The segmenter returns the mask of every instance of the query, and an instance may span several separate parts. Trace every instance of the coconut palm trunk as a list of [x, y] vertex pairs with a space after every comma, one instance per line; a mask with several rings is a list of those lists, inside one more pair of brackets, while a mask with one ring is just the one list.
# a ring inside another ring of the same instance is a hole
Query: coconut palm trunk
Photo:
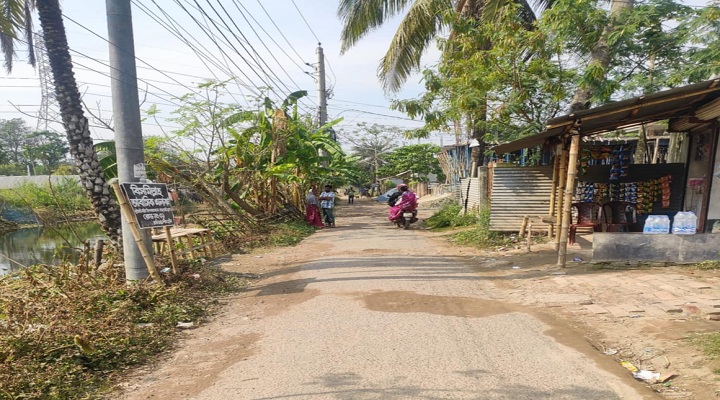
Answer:
[[94, 148], [89, 128], [89, 121], [84, 115], [81, 98], [73, 72], [71, 58], [61, 12], [58, 0], [37, 0], [36, 6], [41, 24], [48, 58], [51, 67], [57, 99], [71, 154], [75, 162], [83, 186], [103, 229], [113, 243], [120, 245], [122, 236], [119, 208], [110, 192]]

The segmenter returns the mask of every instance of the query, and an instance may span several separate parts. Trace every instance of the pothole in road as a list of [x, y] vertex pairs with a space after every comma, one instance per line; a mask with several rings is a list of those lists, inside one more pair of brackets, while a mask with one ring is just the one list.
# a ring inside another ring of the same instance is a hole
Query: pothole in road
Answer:
[[367, 309], [374, 311], [402, 313], [426, 313], [439, 315], [472, 318], [485, 317], [519, 311], [508, 304], [495, 301], [475, 298], [426, 295], [405, 291], [388, 291], [365, 294], [361, 296]]

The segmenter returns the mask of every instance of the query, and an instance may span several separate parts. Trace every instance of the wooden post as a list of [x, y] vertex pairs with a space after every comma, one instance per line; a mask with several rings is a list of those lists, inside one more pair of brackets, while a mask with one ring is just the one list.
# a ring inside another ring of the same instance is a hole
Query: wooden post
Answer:
[[210, 258], [214, 258], [216, 257], [215, 248], [215, 241], [210, 230], [204, 233], [207, 235], [208, 245], [208, 246], [210, 253]]
[[102, 259], [102, 255], [104, 244], [104, 240], [100, 239], [96, 241], [95, 245], [94, 260], [94, 264], [96, 268], [100, 266]]
[[188, 247], [187, 252], [189, 252], [191, 260], [196, 258], [195, 254], [194, 243], [192, 236], [192, 234], [189, 234], [184, 237], [186, 242], [186, 244]]
[[563, 207], [564, 197], [563, 195], [566, 182], [567, 171], [568, 163], [567, 165], [568, 154], [568, 150], [566, 149], [563, 141], [560, 159], [558, 183], [556, 196], [559, 196], [556, 202], [555, 214], [556, 218], [555, 228], [556, 232], [555, 243], [555, 252], [559, 251], [560, 245], [560, 235], [563, 218]]
[[569, 153], [568, 166], [568, 170], [564, 193], [561, 231], [559, 233], [560, 241], [560, 245], [558, 253], [558, 261], [557, 265], [564, 268], [566, 264], [567, 247], [571, 215], [571, 209], [573, 193], [575, 185], [575, 181], [577, 174], [577, 165], [580, 143], [580, 122], [578, 119], [571, 130], [571, 143]]
[[[555, 154], [553, 167], [552, 188], [549, 209], [548, 214], [551, 216], [556, 216], [556, 210], [557, 192], [559, 177], [559, 171], [560, 161], [562, 150], [562, 146], [556, 146], [556, 150]], [[553, 224], [548, 224], [548, 237], [552, 239], [555, 230]]]
[[526, 244], [527, 248], [527, 252], [531, 252], [531, 244], [532, 232], [533, 222], [531, 219], [528, 221], [527, 240]]
[[143, 240], [142, 235], [139, 228], [132, 209], [120, 187], [118, 181], [116, 180], [111, 180], [110, 184], [116, 194], [120, 206], [121, 212], [128, 222], [128, 225], [131, 229], [135, 242], [139, 249], [151, 277], [157, 282], [162, 282], [162, 281], [155, 267], [153, 257], [145, 246]]
[[170, 226], [165, 226], [164, 229], [166, 237], [168, 249], [170, 255], [173, 274], [177, 274], [177, 261], [171, 230]]

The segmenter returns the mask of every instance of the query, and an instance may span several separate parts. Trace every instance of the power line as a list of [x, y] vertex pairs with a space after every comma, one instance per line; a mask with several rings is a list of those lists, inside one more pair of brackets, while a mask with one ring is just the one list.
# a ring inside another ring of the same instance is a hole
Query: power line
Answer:
[[[300, 9], [295, 2], [295, 0], [291, 0], [293, 5], [304, 22], [310, 31], [319, 44], [321, 43], [321, 41], [312, 28], [303, 14]], [[330, 91], [334, 88], [336, 81], [337, 83], [337, 78], [332, 67], [330, 63], [326, 59], [326, 63], [333, 77], [333, 84], [331, 84]]]
[[[231, 73], [228, 65], [222, 66], [220, 61], [211, 57], [212, 52], [201, 43], [195, 39], [199, 46], [202, 50], [193, 44], [181, 33], [180, 29], [187, 34], [194, 38], [186, 29], [173, 18], [161, 7], [153, 0], [152, 1], [162, 14], [164, 15], [168, 22], [161, 21], [160, 16], [142, 4], [134, 0], [130, 0], [149, 17], [191, 49], [217, 81], [222, 81], [209, 66], [208, 62], [213, 65], [228, 76], [232, 78], [242, 93], [241, 85], [245, 85], [241, 80]], [[254, 88], [245, 86], [255, 97], [260, 95]], [[250, 106], [247, 98], [243, 95], [246, 105]]]
[[291, 0], [291, 1], [293, 5], [312, 34], [315, 38], [318, 43], [322, 42], [321, 41], [315, 33], [314, 31], [298, 7], [294, 0]]
[[336, 107], [332, 106], [327, 106], [330, 108], [338, 109], [342, 112], [346, 112], [348, 111], [379, 116], [385, 117], [416, 122], [420, 123], [424, 123], [421, 121], [405, 117], [395, 116], [386, 114], [378, 113], [367, 111], [357, 109], [345, 108]]
[[[242, 16], [248, 21], [248, 26], [257, 34], [257, 33], [245, 16], [248, 15], [255, 23], [270, 39], [279, 49], [280, 51], [288, 57], [288, 59], [304, 72], [305, 71], [304, 67], [293, 59], [287, 52], [284, 47], [279, 45], [275, 39], [266, 31], [263, 25], [258, 22], [242, 3], [236, 0], [232, 0], [236, 8], [240, 11]], [[240, 9], [241, 6], [245, 11], [244, 14]], [[300, 57], [301, 63], [304, 64], [302, 57]]]
[[[275, 86], [267, 82], [269, 81], [284, 86], [286, 90], [292, 91], [277, 75], [267, 63], [252, 46], [243, 35], [245, 40], [255, 53], [255, 58], [250, 50], [244, 45], [242, 40], [237, 36], [224, 19], [210, 2], [206, 0], [210, 7], [220, 19], [220, 21], [236, 40], [245, 52], [258, 68], [254, 68], [248, 60], [222, 31], [215, 20], [209, 16], [203, 7], [199, 4], [197, 0], [192, 0], [195, 4], [195, 9], [200, 12], [204, 19], [209, 20], [225, 41], [223, 43], [232, 49], [263, 83], [273, 93], [280, 98], [282, 96], [275, 90]], [[196, 18], [189, 14], [193, 20], [218, 48], [223, 54], [227, 55], [217, 39], [212, 32], [209, 26], [201, 24]], [[228, 56], [232, 62], [246, 78], [250, 79], [236, 63]], [[266, 79], [257, 71], [267, 69], [271, 74], [265, 74]], [[186, 13], [190, 13], [178, 0], [174, 0]], [[189, 0], [184, 1], [189, 4]]]
[[[181, 7], [181, 8], [205, 34], [215, 45], [221, 53], [225, 55], [230, 61], [248, 81], [253, 82], [238, 64], [230, 57], [227, 54], [213, 34], [208, 26], [204, 26], [179, 0], [174, 0], [174, 2]], [[268, 89], [276, 93], [270, 84], [267, 82], [253, 69], [253, 71]], [[249, 63], [239, 53], [235, 48], [236, 53], [245, 61], [249, 67]], [[203, 15], [207, 17], [207, 13], [202, 10], [198, 10]]]
[[265, 8], [262, 4], [261, 0], [256, 0], [259, 5], [264, 12], [270, 20], [285, 41], [297, 56], [302, 60], [304, 60], [304, 59], [297, 51], [284, 34], [272, 17]]

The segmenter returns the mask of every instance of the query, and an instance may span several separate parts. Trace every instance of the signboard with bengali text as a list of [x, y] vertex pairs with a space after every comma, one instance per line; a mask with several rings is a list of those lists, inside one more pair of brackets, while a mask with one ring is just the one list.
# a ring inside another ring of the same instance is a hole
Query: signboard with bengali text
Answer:
[[170, 198], [166, 184], [148, 183], [122, 183], [121, 187], [135, 215], [139, 228], [150, 228], [168, 226], [174, 226], [174, 218]]

